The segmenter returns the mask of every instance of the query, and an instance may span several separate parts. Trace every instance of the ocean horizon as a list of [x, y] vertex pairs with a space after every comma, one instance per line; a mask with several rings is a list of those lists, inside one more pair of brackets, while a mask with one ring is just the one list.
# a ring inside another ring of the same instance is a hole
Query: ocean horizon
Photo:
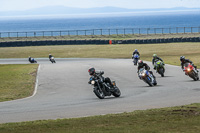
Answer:
[[145, 13], [145, 12], [138, 14], [136, 12], [136, 15], [129, 13], [125, 13], [127, 14], [122, 13], [121, 16], [119, 13], [109, 14], [98, 14], [100, 15], [93, 14], [93, 16], [90, 14], [83, 16], [69, 17], [71, 16], [63, 16], [63, 15], [55, 17], [47, 16], [46, 17], [42, 16], [38, 18], [32, 16], [28, 17], [24, 17], [23, 19], [18, 18], [6, 19], [2, 19], [0, 16], [0, 32], [20, 32], [43, 31], [53, 31], [74, 30], [78, 30], [101, 29], [112, 29], [135, 28], [163, 28], [186, 27], [198, 27], [200, 26], [199, 21], [200, 23], [200, 13], [191, 11], [192, 12], [178, 12], [176, 13], [172, 12], [168, 12], [162, 13], [164, 12], [150, 13], [151, 12]]

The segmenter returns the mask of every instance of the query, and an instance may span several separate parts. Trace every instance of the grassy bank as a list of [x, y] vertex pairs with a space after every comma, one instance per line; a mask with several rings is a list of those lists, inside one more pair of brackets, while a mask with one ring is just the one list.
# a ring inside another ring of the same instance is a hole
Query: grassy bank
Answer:
[[18, 123], [0, 124], [0, 132], [5, 133], [67, 133], [89, 133], [87, 132], [96, 133], [137, 133], [198, 133], [200, 130], [200, 104], [192, 104], [192, 105], [177, 107], [170, 108], [154, 109], [143, 111], [135, 111], [130, 113], [114, 114], [112, 115], [98, 116], [82, 118], [66, 119], [50, 120], [40, 121], [26, 122]]
[[0, 102], [5, 101], [13, 100], [23, 98], [32, 95], [34, 90], [35, 82], [37, 67], [39, 65], [0, 65]]
[[33, 58], [38, 58], [43, 57], [48, 58], [49, 53], [50, 53], [56, 57], [54, 58], [131, 58], [133, 50], [136, 49], [140, 50], [141, 55], [141, 59], [149, 61], [151, 61], [152, 57], [153, 54], [156, 53], [162, 58], [164, 59], [165, 63], [170, 64], [176, 65], [180, 65], [180, 63], [179, 59], [181, 55], [184, 55], [191, 60], [200, 67], [200, 44], [199, 42], [197, 43], [179, 43], [157, 44], [141, 44], [119, 45], [73, 45], [55, 46], [25, 47], [14, 47], [0, 48], [0, 58], [28, 58], [28, 56], [35, 57]]

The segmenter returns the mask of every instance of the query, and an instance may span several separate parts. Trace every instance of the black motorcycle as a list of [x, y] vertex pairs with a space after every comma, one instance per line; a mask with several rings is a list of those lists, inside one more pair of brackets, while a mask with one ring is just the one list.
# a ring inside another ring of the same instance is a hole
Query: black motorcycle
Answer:
[[55, 57], [51, 57], [50, 60], [52, 63], [56, 63], [55, 59], [53, 58]]
[[31, 63], [37, 63], [37, 62], [34, 58], [30, 58], [29, 61]]
[[114, 81], [111, 82], [113, 86], [112, 88], [110, 84], [105, 82], [103, 79], [104, 78], [100, 76], [98, 77], [100, 78], [96, 79], [93, 77], [90, 78], [91, 85], [95, 86], [94, 87], [93, 89], [94, 89], [93, 91], [98, 98], [100, 99], [104, 99], [106, 97], [104, 96], [109, 96], [114, 95], [112, 96], [118, 97], [122, 94], [121, 93], [119, 89], [116, 85], [116, 82]]

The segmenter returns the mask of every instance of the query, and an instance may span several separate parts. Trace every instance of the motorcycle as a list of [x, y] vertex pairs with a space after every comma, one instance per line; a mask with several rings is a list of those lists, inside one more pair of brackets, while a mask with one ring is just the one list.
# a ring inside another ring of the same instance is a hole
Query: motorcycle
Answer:
[[37, 61], [33, 58], [32, 58], [28, 61], [31, 63], [37, 63]]
[[137, 54], [134, 54], [132, 57], [134, 65], [137, 65], [138, 61], [140, 58], [141, 57]]
[[141, 68], [138, 73], [139, 78], [145, 82], [150, 86], [153, 86], [157, 85], [157, 81], [156, 80], [151, 73], [143, 68]]
[[102, 78], [101, 76], [101, 79], [94, 79], [92, 76], [90, 79], [91, 85], [93, 85], [94, 86], [93, 91], [98, 98], [100, 99], [104, 99], [106, 95], [107, 96], [111, 96], [112, 95], [116, 97], [120, 97], [121, 93], [119, 89], [116, 85], [116, 82], [114, 81], [111, 82], [114, 87], [110, 87], [112, 86], [108, 83], [105, 83]]
[[55, 59], [53, 58], [55, 57], [51, 57], [50, 60], [52, 63], [56, 63]]
[[194, 65], [193, 67], [190, 63], [186, 63], [184, 66], [184, 69], [183, 70], [187, 76], [188, 75], [190, 78], [194, 79], [194, 81], [195, 81], [199, 80], [199, 76], [197, 71], [194, 67]]
[[165, 66], [164, 62], [160, 61], [157, 61], [156, 64], [156, 72], [157, 72], [162, 76], [160, 77], [164, 77], [164, 73], [165, 71], [164, 64]]

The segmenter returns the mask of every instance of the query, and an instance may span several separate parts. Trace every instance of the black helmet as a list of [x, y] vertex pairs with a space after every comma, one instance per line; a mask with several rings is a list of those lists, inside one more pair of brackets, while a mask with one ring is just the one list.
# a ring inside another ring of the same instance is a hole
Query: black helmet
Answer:
[[143, 61], [141, 60], [138, 61], [138, 66], [142, 66], [143, 65]]
[[180, 58], [180, 62], [181, 61], [185, 60], [185, 56], [181, 56]]
[[90, 68], [88, 71], [90, 75], [93, 75], [95, 72], [95, 68]]

